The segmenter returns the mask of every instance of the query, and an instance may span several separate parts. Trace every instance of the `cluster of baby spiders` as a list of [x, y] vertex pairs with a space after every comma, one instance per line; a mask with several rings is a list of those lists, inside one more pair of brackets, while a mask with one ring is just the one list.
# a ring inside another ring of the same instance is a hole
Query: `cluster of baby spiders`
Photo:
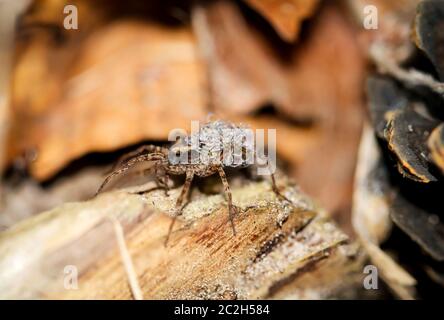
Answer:
[[[156, 180], [159, 186], [168, 192], [168, 180], [170, 175], [185, 175], [185, 181], [180, 194], [175, 203], [175, 212], [169, 228], [165, 243], [165, 246], [173, 229], [176, 218], [180, 215], [191, 186], [194, 176], [205, 177], [218, 173], [223, 185], [229, 211], [229, 218], [234, 236], [236, 234], [234, 218], [239, 209], [233, 204], [231, 190], [223, 167], [250, 167], [255, 165], [246, 159], [246, 154], [250, 153], [256, 158], [254, 147], [250, 144], [245, 144], [245, 140], [235, 136], [230, 137], [230, 144], [226, 144], [223, 135], [230, 132], [235, 134], [245, 128], [226, 121], [218, 120], [205, 123], [197, 133], [183, 137], [180, 141], [169, 148], [152, 145], [145, 145], [121, 157], [114, 166], [112, 171], [105, 179], [96, 193], [100, 193], [112, 178], [123, 174], [135, 165], [141, 162], [152, 162]], [[224, 160], [223, 155], [228, 153], [233, 154], [233, 150], [242, 150], [241, 162], [227, 164]], [[278, 189], [274, 173], [270, 172], [273, 192], [281, 199], [291, 202]], [[191, 158], [202, 153], [206, 150], [206, 161], [191, 161]], [[179, 153], [190, 161], [182, 162], [174, 160], [171, 156]]]

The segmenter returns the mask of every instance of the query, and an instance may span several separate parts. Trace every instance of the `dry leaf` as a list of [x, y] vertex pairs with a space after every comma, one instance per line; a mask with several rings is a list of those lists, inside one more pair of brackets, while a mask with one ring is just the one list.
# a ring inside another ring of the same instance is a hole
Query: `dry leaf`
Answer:
[[333, 5], [326, 5], [321, 8], [320, 12], [312, 22], [304, 40], [296, 45], [280, 46], [273, 37], [261, 31], [259, 25], [247, 20], [234, 3], [226, 1], [220, 1], [195, 10], [194, 17], [194, 28], [199, 40], [199, 47], [209, 66], [210, 83], [213, 105], [216, 111], [237, 114], [251, 112], [268, 103], [272, 103], [275, 107], [297, 121], [325, 119], [335, 121], [336, 108], [349, 108], [356, 109], [348, 116], [359, 118], [359, 109], [362, 105], [362, 87], [365, 71], [365, 60], [356, 39], [356, 31], [346, 20], [342, 11]]
[[304, 41], [300, 42], [289, 54], [289, 59], [282, 64], [288, 81], [287, 94], [277, 98], [277, 103], [284, 112], [296, 119], [321, 119], [327, 126], [336, 122], [339, 113], [343, 125], [358, 123], [358, 130], [360, 130], [360, 123], [363, 101], [363, 88], [366, 64], [363, 54], [356, 38], [357, 32], [352, 25], [348, 23], [343, 12], [333, 5], [325, 5], [313, 21]]
[[363, 85], [365, 73], [365, 62], [356, 40], [355, 30], [344, 20], [340, 10], [332, 6], [326, 5], [315, 19], [305, 42], [301, 42], [299, 48], [293, 53], [293, 64], [286, 68], [291, 90], [289, 103], [283, 104], [281, 110], [295, 119], [302, 118], [316, 119], [315, 124], [318, 128], [322, 137], [312, 150], [308, 151], [304, 161], [294, 166], [294, 175], [307, 192], [315, 197], [341, 222], [341, 226], [351, 231], [350, 220], [350, 204], [352, 192], [352, 185], [363, 115]]
[[[365, 71], [365, 61], [357, 41], [355, 28], [347, 22], [343, 12], [334, 5], [326, 4], [321, 7], [319, 13], [310, 23], [306, 36], [296, 45], [280, 45], [272, 36], [262, 31], [260, 25], [248, 19], [233, 2], [219, 1], [194, 10], [193, 25], [199, 41], [199, 47], [208, 64], [213, 107], [217, 111], [228, 115], [251, 114], [265, 104], [271, 104], [279, 114], [262, 116], [269, 121], [277, 116], [278, 134], [286, 120], [295, 120], [287, 126], [294, 126], [296, 135], [285, 134], [286, 139], [278, 138], [278, 153], [290, 162], [292, 174], [306, 191], [315, 197], [331, 212], [349, 212], [355, 158], [363, 114], [363, 94], [362, 89]], [[311, 122], [312, 126], [296, 128], [305, 121]], [[249, 119], [250, 124], [255, 122], [254, 114]], [[308, 137], [303, 137], [304, 131]], [[348, 220], [345, 214], [344, 221]]]
[[311, 16], [314, 12], [318, 4], [318, 0], [245, 0], [247, 3], [261, 14], [272, 24], [281, 38], [289, 42], [295, 41], [298, 37], [303, 20]]
[[377, 19], [377, 29], [363, 29], [362, 38], [366, 47], [376, 44], [381, 44], [386, 48], [391, 59], [399, 63], [406, 60], [412, 53], [414, 48], [411, 43], [410, 39], [411, 33], [411, 25], [415, 15], [417, 5], [421, 0], [347, 0], [347, 3], [351, 9], [351, 11], [355, 17], [356, 23], [360, 28], [364, 28], [364, 22], [370, 18], [375, 14], [375, 10], [369, 11], [369, 8], [376, 9], [377, 18], [372, 18], [373, 24]]
[[204, 7], [194, 7], [193, 12], [193, 28], [198, 40], [198, 46], [201, 53], [207, 62], [210, 85], [212, 105], [217, 112], [232, 114], [247, 114], [272, 101], [276, 91], [286, 90], [286, 84], [279, 66], [273, 47], [263, 39], [261, 32], [251, 27], [235, 3], [227, 1], [218, 1], [208, 4]]
[[[278, 156], [289, 164], [289, 169], [302, 187], [348, 225], [354, 165], [362, 117], [362, 87], [365, 63], [356, 40], [356, 32], [338, 6], [328, 3], [323, 4], [318, 15], [310, 23], [306, 37], [296, 45], [285, 44], [273, 34], [264, 33], [258, 22], [243, 13], [237, 4], [225, 0], [194, 8], [192, 15], [192, 28], [181, 25], [171, 26], [154, 22], [147, 17], [144, 22], [119, 21], [115, 23], [106, 15], [77, 38], [71, 34], [65, 35], [65, 42], [55, 43], [47, 29], [23, 41], [15, 70], [14, 101], [15, 122], [10, 141], [9, 161], [33, 149], [37, 150], [37, 160], [30, 165], [32, 175], [41, 180], [51, 177], [71, 161], [91, 152], [115, 150], [145, 140], [165, 140], [169, 131], [174, 128], [188, 128], [191, 120], [203, 120], [208, 112], [207, 104], [213, 106], [213, 111], [232, 118], [241, 118], [254, 127], [278, 129]], [[260, 108], [271, 103], [277, 114], [261, 113]], [[198, 40], [197, 47], [192, 32]]]
[[[107, 25], [91, 33], [81, 42], [75, 55], [68, 54], [69, 46], [58, 51], [39, 37], [22, 53], [15, 70], [13, 98], [15, 119], [10, 140], [9, 160], [35, 147], [38, 154], [36, 161], [30, 164], [31, 174], [39, 179], [47, 179], [69, 162], [89, 152], [114, 150], [147, 139], [165, 139], [172, 128], [188, 128], [191, 120], [204, 118], [206, 114], [205, 73], [204, 66], [199, 62], [195, 48], [195, 43], [190, 29], [185, 27], [173, 28], [149, 22], [143, 23], [121, 21]], [[34, 98], [37, 90], [43, 93], [42, 97]], [[65, 63], [52, 64], [58, 59], [63, 59]], [[38, 83], [37, 87], [29, 86], [29, 82]]]

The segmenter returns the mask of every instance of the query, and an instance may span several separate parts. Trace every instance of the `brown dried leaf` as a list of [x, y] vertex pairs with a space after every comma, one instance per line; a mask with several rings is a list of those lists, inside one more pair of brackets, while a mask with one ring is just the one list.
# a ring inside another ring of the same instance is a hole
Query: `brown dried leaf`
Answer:
[[200, 47], [208, 63], [211, 84], [213, 105], [216, 111], [234, 113], [247, 113], [257, 109], [266, 103], [271, 103], [278, 109], [296, 120], [333, 119], [336, 113], [350, 114], [337, 108], [354, 109], [350, 117], [359, 117], [356, 110], [362, 105], [362, 84], [364, 83], [365, 61], [356, 39], [356, 33], [352, 26], [347, 23], [343, 13], [336, 6], [325, 4], [311, 24], [305, 40], [297, 45], [280, 46], [272, 36], [262, 33], [259, 25], [247, 21], [240, 11], [239, 7], [229, 1], [219, 1], [204, 8], [200, 8], [195, 16], [194, 24]]
[[364, 84], [365, 64], [364, 59], [356, 41], [356, 35], [352, 27], [346, 22], [340, 10], [331, 5], [326, 5], [315, 19], [305, 41], [292, 53], [290, 63], [284, 65], [288, 82], [289, 92], [278, 101], [279, 110], [294, 119], [314, 119], [314, 125], [319, 131], [320, 138], [311, 150], [307, 150], [305, 159], [293, 167], [294, 175], [306, 191], [316, 197], [338, 219], [347, 231], [350, 226], [350, 201], [352, 193], [352, 185], [363, 115], [362, 89]]
[[299, 167], [307, 156], [307, 153], [311, 152], [319, 143], [322, 138], [323, 133], [315, 128], [301, 128], [279, 118], [264, 115], [258, 116], [241, 118], [240, 122], [248, 123], [254, 129], [276, 129], [276, 147], [279, 159], [284, 161], [290, 163], [293, 168]]
[[[300, 184], [332, 212], [349, 211], [356, 151], [362, 118], [362, 86], [365, 69], [364, 59], [356, 42], [356, 34], [337, 5], [327, 3], [321, 8], [320, 13], [311, 23], [306, 39], [297, 45], [285, 45], [274, 35], [264, 34], [254, 21], [247, 21], [236, 4], [228, 1], [206, 4], [193, 13], [193, 30], [199, 41], [198, 45], [207, 61], [210, 85], [205, 81], [207, 72], [198, 59], [194, 40], [188, 27], [180, 26], [169, 28], [146, 19], [144, 23], [124, 22], [100, 25], [84, 32], [80, 38], [74, 33], [66, 41], [56, 45], [46, 38], [48, 33], [43, 32], [21, 45], [23, 52], [19, 58], [15, 72], [15, 125], [10, 142], [10, 160], [30, 149], [37, 148], [38, 158], [31, 166], [31, 174], [39, 179], [47, 179], [70, 161], [91, 152], [112, 150], [148, 139], [164, 140], [169, 130], [176, 127], [187, 128], [191, 119], [203, 119], [206, 115], [207, 92], [210, 87], [212, 104], [216, 113], [229, 113], [232, 118], [242, 115], [254, 127], [278, 129], [278, 154], [290, 164], [290, 170]], [[268, 103], [286, 114], [252, 115], [253, 111]], [[298, 121], [308, 119], [313, 120], [313, 126], [298, 126]]]
[[289, 42], [295, 41], [299, 33], [301, 24], [303, 20], [311, 16], [314, 12], [318, 4], [319, 0], [245, 0], [247, 3], [261, 14], [272, 24], [277, 32], [281, 37], [283, 39]]
[[[355, 30], [347, 21], [342, 11], [335, 5], [328, 3], [323, 4], [318, 15], [310, 23], [306, 37], [299, 44], [283, 46], [268, 34], [261, 32], [261, 26], [247, 20], [234, 3], [226, 1], [220, 1], [195, 11], [193, 24], [199, 39], [199, 46], [208, 63], [213, 104], [218, 113], [243, 114], [251, 113], [266, 103], [271, 103], [279, 114], [262, 117], [268, 120], [278, 118], [272, 123], [278, 123], [278, 135], [286, 137], [278, 139], [278, 153], [290, 162], [292, 174], [306, 191], [318, 199], [330, 212], [349, 211], [355, 158], [363, 114], [362, 87], [364, 82], [365, 66], [364, 58], [357, 43]], [[306, 128], [297, 128], [298, 123], [312, 120], [313, 126]], [[249, 123], [254, 123], [255, 115], [249, 117]], [[291, 126], [296, 127], [290, 131], [284, 129]], [[294, 118], [294, 123], [285, 121]], [[350, 220], [344, 216], [344, 221]]]
[[193, 11], [193, 27], [198, 40], [198, 46], [206, 60], [209, 70], [211, 97], [213, 107], [216, 111], [231, 114], [244, 114], [249, 113], [272, 101], [276, 90], [280, 93], [286, 85], [272, 46], [263, 39], [263, 35], [257, 30], [250, 26], [235, 3], [227, 1], [219, 1], [208, 4], [204, 7], [195, 7]]
[[397, 63], [404, 61], [412, 54], [414, 47], [411, 43], [410, 39], [411, 33], [411, 23], [415, 16], [417, 4], [422, 0], [348, 0], [347, 3], [355, 17], [358, 25], [362, 27], [364, 22], [369, 16], [369, 12], [364, 9], [373, 6], [377, 8], [377, 13], [378, 29], [363, 30], [363, 40], [366, 40], [366, 45], [371, 46], [374, 44], [382, 44], [387, 50], [387, 54], [391, 59]]
[[[39, 156], [30, 166], [31, 173], [38, 179], [46, 179], [72, 160], [89, 152], [112, 150], [147, 139], [165, 139], [172, 128], [188, 128], [191, 119], [201, 119], [206, 116], [205, 71], [197, 57], [193, 35], [188, 27], [173, 28], [150, 22], [141, 23], [121, 21], [100, 28], [78, 43], [79, 51], [74, 55], [67, 52], [72, 48], [67, 45], [58, 50], [52, 44], [43, 42], [41, 37], [36, 37], [22, 54], [15, 69], [13, 98], [15, 119], [10, 140], [9, 160], [32, 148], [36, 148]], [[41, 97], [36, 96], [38, 91], [47, 93]], [[54, 64], [59, 59], [66, 63]], [[38, 83], [37, 88], [28, 83]]]
[[285, 95], [281, 95], [276, 103], [282, 111], [296, 119], [303, 119], [307, 118], [318, 119], [330, 124], [336, 121], [335, 117], [340, 113], [342, 120], [342, 125], [348, 125], [352, 123], [359, 123], [357, 130], [360, 131], [360, 122], [363, 97], [362, 89], [364, 84], [366, 62], [356, 39], [357, 35], [356, 30], [347, 21], [343, 12], [334, 5], [326, 4], [321, 10], [312, 23], [306, 39], [288, 53], [290, 58], [282, 64], [288, 81], [288, 90]]

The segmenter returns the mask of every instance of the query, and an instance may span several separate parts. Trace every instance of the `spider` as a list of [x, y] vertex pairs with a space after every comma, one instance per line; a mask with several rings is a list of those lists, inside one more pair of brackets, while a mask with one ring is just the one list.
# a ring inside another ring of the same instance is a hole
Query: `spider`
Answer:
[[[152, 145], [145, 145], [121, 157], [114, 166], [111, 173], [107, 176], [99, 188], [97, 194], [101, 192], [113, 177], [121, 175], [139, 162], [153, 162], [156, 180], [157, 184], [168, 193], [168, 181], [169, 175], [185, 175], [185, 181], [179, 196], [176, 201], [173, 218], [170, 224], [165, 242], [166, 246], [176, 219], [181, 214], [194, 177], [207, 177], [217, 173], [220, 177], [228, 205], [229, 217], [233, 235], [237, 235], [234, 223], [234, 216], [239, 210], [233, 203], [231, 190], [223, 167], [244, 167], [253, 166], [251, 161], [247, 161], [247, 153], [256, 157], [255, 151], [252, 144], [245, 143], [245, 138], [238, 134], [248, 127], [236, 125], [228, 121], [218, 120], [205, 123], [196, 133], [183, 137], [169, 148]], [[270, 173], [273, 192], [280, 198], [290, 202], [278, 189], [274, 173]], [[228, 163], [224, 161], [224, 154], [235, 157], [239, 161]], [[177, 156], [181, 155], [187, 161], [179, 161]], [[197, 161], [192, 161], [193, 156], [197, 157]]]

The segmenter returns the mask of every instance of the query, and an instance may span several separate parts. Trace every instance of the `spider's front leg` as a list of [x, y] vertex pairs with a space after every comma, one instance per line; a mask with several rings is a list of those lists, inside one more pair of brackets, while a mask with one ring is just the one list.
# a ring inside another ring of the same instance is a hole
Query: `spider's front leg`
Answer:
[[165, 193], [165, 196], [168, 197], [169, 195], [169, 191], [170, 189], [168, 184], [169, 180], [169, 175], [163, 169], [163, 173], [161, 172], [159, 163], [155, 167], [155, 175], [156, 181], [159, 186], [159, 187], [163, 189]]
[[108, 175], [103, 182], [96, 193], [96, 195], [100, 193], [113, 177], [122, 175], [132, 167], [138, 163], [142, 162], [153, 161], [161, 161], [165, 159], [164, 155], [160, 153], [150, 153], [152, 154], [148, 154], [140, 155], [130, 159], [124, 163], [122, 165], [120, 168], [115, 170]]
[[274, 173], [271, 173], [272, 187], [273, 192], [280, 198], [291, 203], [293, 202], [290, 200], [285, 196], [281, 193], [277, 186], [275, 177]]
[[190, 170], [186, 172], [186, 178], [180, 194], [176, 201], [175, 210], [174, 215], [170, 224], [167, 236], [165, 242], [165, 246], [167, 246], [171, 232], [172, 232], [174, 224], [178, 216], [181, 214], [183, 206], [184, 200], [187, 198], [194, 175], [194, 173]]
[[[271, 169], [269, 169], [271, 180], [272, 190], [276, 195], [277, 197], [290, 203], [292, 203], [292, 201], [286, 197], [286, 196], [281, 193], [277, 185], [276, 180], [275, 173], [271, 173]], [[256, 165], [254, 165], [249, 167], [250, 173], [253, 174], [255, 170], [256, 171], [258, 170], [258, 166]]]
[[110, 171], [111, 172], [115, 170], [118, 167], [132, 158], [144, 154], [163, 153], [167, 152], [166, 149], [159, 146], [153, 145], [143, 145], [135, 150], [127, 153], [121, 156], [112, 167]]
[[222, 166], [218, 166], [218, 172], [223, 184], [224, 188], [224, 192], [227, 198], [229, 213], [229, 217], [233, 232], [233, 235], [236, 235], [236, 232], [234, 222], [234, 217], [238, 210], [236, 206], [234, 205], [233, 204], [232, 199], [232, 195], [230, 187], [228, 183], [227, 178]]

